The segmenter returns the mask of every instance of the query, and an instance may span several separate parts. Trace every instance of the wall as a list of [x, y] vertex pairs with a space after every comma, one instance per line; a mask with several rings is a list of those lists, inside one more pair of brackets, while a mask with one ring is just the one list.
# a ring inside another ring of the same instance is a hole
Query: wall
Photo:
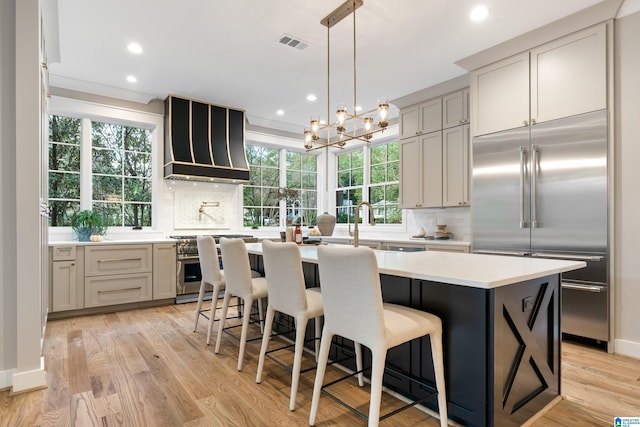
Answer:
[[12, 376], [16, 366], [15, 346], [16, 342], [16, 266], [15, 252], [11, 250], [15, 243], [14, 229], [16, 224], [15, 205], [15, 93], [15, 1], [1, 1], [0, 6], [0, 163], [0, 199], [2, 203], [0, 207], [0, 366], [0, 389], [10, 386]]
[[616, 20], [615, 41], [615, 107], [616, 115], [615, 132], [615, 179], [616, 183], [615, 198], [615, 251], [614, 282], [615, 288], [613, 321], [615, 326], [615, 352], [640, 357], [640, 290], [640, 265], [638, 253], [640, 234], [640, 195], [640, 169], [637, 162], [640, 157], [640, 142], [638, 136], [638, 118], [640, 114], [640, 56], [638, 52], [638, 40], [640, 40], [640, 11]]

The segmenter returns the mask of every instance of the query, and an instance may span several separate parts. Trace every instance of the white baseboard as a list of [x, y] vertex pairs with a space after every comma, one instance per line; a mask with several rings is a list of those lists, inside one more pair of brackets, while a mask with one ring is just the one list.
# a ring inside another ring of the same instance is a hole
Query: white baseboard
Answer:
[[615, 353], [618, 354], [632, 357], [640, 359], [640, 343], [626, 340], [616, 339], [615, 342]]
[[46, 387], [46, 380], [44, 366], [44, 358], [41, 356], [41, 361], [40, 368], [35, 370], [20, 372], [14, 372], [12, 378], [12, 392], [17, 393], [40, 388]]
[[11, 387], [13, 383], [13, 376], [16, 370], [14, 369], [8, 369], [10, 370], [0, 371], [0, 390]]

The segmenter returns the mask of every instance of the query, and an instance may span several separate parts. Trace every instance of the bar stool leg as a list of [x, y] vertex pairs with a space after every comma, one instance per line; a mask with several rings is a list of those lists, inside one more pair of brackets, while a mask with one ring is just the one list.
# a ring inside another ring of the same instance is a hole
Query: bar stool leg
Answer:
[[209, 320], [207, 335], [206, 344], [209, 345], [210, 343], [213, 324], [215, 320], [215, 315], [217, 307], [218, 296], [222, 286], [221, 284], [214, 284], [213, 291], [211, 303], [211, 312]]
[[206, 285], [204, 281], [205, 280], [201, 281], [201, 282], [196, 310], [196, 312], [194, 326], [194, 333], [197, 329], [197, 325], [201, 314], [201, 309], [205, 292], [205, 289]]
[[[251, 313], [251, 309], [249, 309], [244, 311], [243, 319], [241, 335], [240, 340], [240, 345], [238, 361], [237, 370], [240, 371], [242, 370], [243, 360], [246, 344], [248, 330], [250, 321]], [[247, 307], [251, 307], [254, 301], [247, 297], [246, 302]]]
[[257, 300], [258, 309], [259, 317], [259, 321], [261, 332], [262, 333], [264, 333], [264, 322], [263, 303], [263, 299], [261, 298]]
[[294, 360], [292, 372], [292, 380], [290, 400], [290, 409], [291, 411], [295, 410], [296, 396], [299, 382], [301, 366], [302, 356], [304, 349], [304, 344], [306, 328], [308, 318], [303, 316], [295, 319], [296, 334], [295, 343]]
[[381, 398], [382, 392], [382, 383], [384, 372], [387, 351], [385, 350], [376, 349], [372, 348], [372, 357], [371, 380], [370, 402], [368, 427], [377, 427], [379, 423]]
[[432, 332], [429, 336], [431, 343], [432, 353], [432, 357], [434, 368], [435, 377], [438, 394], [437, 398], [439, 411], [440, 423], [441, 427], [446, 427], [448, 423], [447, 405], [445, 389], [443, 354], [442, 341], [442, 331]]
[[319, 353], [320, 344], [321, 328], [321, 321], [320, 317], [316, 317], [314, 322], [315, 324], [314, 345], [315, 343], [315, 360], [316, 364], [318, 363]]
[[362, 360], [362, 348], [360, 343], [354, 342], [355, 351], [356, 357], [356, 370], [360, 373], [357, 375], [359, 387], [363, 387], [364, 385], [364, 378]]
[[266, 353], [270, 339], [272, 331], [272, 325], [275, 315], [275, 310], [268, 304], [266, 318], [266, 323], [264, 331], [263, 336], [256, 378], [256, 383], [260, 383], [263, 371]]
[[231, 296], [231, 293], [227, 290], [224, 295], [221, 316], [219, 321], [218, 332], [216, 339], [216, 343], [214, 352], [217, 354], [219, 352], [222, 336], [224, 329], [228, 308]]
[[322, 335], [320, 346], [320, 352], [313, 392], [311, 409], [310, 412], [309, 424], [313, 426], [317, 415], [319, 400], [323, 383], [331, 342], [334, 334], [324, 329]]

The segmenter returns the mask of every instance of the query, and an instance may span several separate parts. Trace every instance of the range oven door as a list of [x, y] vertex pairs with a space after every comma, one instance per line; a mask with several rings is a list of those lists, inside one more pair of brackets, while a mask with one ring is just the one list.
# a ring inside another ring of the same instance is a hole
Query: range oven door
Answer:
[[181, 295], [195, 293], [199, 292], [202, 277], [198, 255], [190, 257], [177, 258], [177, 295]]

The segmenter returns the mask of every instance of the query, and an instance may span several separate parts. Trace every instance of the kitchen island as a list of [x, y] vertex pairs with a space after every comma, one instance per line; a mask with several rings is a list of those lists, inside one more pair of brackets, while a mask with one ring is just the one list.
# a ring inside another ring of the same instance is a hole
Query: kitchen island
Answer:
[[[520, 426], [560, 395], [561, 329], [560, 273], [584, 267], [584, 262], [567, 261], [442, 252], [417, 252], [412, 253], [376, 251], [384, 301], [412, 307], [438, 315], [443, 321], [443, 339], [448, 408], [450, 419], [468, 426]], [[386, 363], [428, 384], [434, 384], [429, 338], [422, 338], [391, 349]], [[386, 375], [384, 381], [387, 388], [412, 399], [425, 397], [430, 391], [402, 377]], [[317, 246], [300, 246], [307, 286], [319, 286], [317, 266]], [[261, 244], [247, 244], [253, 268], [264, 273]], [[332, 358], [349, 357], [336, 345], [332, 350]], [[424, 405], [437, 411], [436, 399], [429, 399]], [[354, 364], [348, 359], [343, 364], [352, 369]], [[346, 340], [337, 341], [348, 348], [351, 344]]]

